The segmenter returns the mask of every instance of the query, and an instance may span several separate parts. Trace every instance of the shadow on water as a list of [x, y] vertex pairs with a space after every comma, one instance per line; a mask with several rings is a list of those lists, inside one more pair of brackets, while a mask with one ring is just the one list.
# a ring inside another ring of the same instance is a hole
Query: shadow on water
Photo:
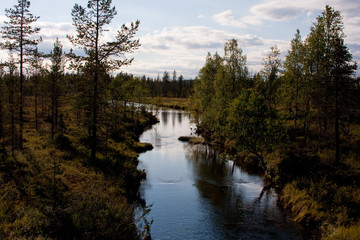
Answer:
[[177, 141], [179, 136], [191, 135], [194, 127], [190, 122], [188, 117], [183, 111], [171, 110], [160, 110], [158, 116], [161, 122], [142, 135], [141, 141], [150, 142], [155, 146], [153, 150], [140, 155], [140, 165], [146, 170], [147, 179], [142, 185], [142, 191], [147, 203], [153, 205], [149, 217], [155, 219], [150, 231], [154, 239], [308, 239], [306, 232], [288, 217], [277, 204], [277, 197], [271, 188], [266, 188], [261, 177], [249, 174], [236, 165], [231, 161], [225, 161], [220, 158], [217, 151], [206, 145], [191, 145]]
[[185, 145], [187, 161], [192, 164], [195, 178], [195, 185], [201, 197], [202, 204], [206, 207], [211, 215], [211, 220], [215, 226], [219, 226], [221, 232], [225, 239], [307, 239], [308, 237], [301, 233], [300, 228], [294, 223], [284, 213], [277, 204], [277, 197], [273, 190], [264, 184], [260, 176], [252, 176], [243, 171], [232, 161], [221, 160], [217, 151], [205, 145]]

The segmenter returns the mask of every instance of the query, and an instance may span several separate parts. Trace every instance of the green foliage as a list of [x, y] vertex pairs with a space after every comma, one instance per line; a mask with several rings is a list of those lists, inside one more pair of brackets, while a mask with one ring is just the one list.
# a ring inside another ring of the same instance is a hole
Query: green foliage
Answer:
[[223, 62], [222, 58], [216, 53], [213, 57], [209, 53], [206, 59], [206, 63], [199, 73], [199, 77], [195, 81], [194, 88], [194, 92], [192, 97], [194, 112], [194, 116], [201, 125], [206, 129], [210, 129], [214, 126], [214, 122], [213, 115], [215, 111], [214, 109], [215, 89], [214, 82], [217, 75], [218, 70]]
[[291, 48], [288, 52], [284, 65], [285, 71], [282, 80], [282, 85], [280, 90], [282, 90], [281, 96], [286, 107], [290, 113], [292, 118], [294, 122], [294, 128], [297, 128], [297, 120], [302, 117], [305, 118], [309, 113], [309, 108], [310, 86], [311, 86], [308, 80], [305, 76], [304, 57], [305, 57], [304, 44], [301, 38], [299, 29], [294, 38], [291, 42]]
[[258, 91], [263, 94], [268, 105], [273, 107], [276, 103], [276, 98], [278, 97], [278, 93], [277, 93], [280, 83], [279, 73], [281, 68], [280, 51], [277, 47], [276, 45], [270, 48], [270, 52], [264, 60], [263, 67], [263, 68], [260, 73], [262, 78], [262, 83], [259, 87]]
[[279, 143], [283, 141], [285, 136], [286, 130], [279, 120], [274, 110], [268, 107], [265, 101], [265, 98], [259, 95], [253, 90], [249, 90], [242, 93], [238, 98], [234, 100], [229, 110], [227, 134], [230, 138], [236, 140], [236, 146], [239, 152], [244, 151], [250, 152], [256, 155], [262, 155], [264, 151], [270, 151], [277, 147]]

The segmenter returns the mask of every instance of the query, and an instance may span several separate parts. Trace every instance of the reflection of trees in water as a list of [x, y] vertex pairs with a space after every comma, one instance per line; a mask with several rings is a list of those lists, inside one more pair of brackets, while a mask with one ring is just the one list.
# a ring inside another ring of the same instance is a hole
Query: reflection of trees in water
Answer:
[[168, 112], [166, 111], [162, 111], [161, 114], [161, 121], [163, 122], [164, 126], [167, 126], [168, 120]]
[[179, 125], [181, 125], [183, 116], [182, 112], [179, 112], [177, 113], [178, 117], [178, 121]]
[[161, 112], [160, 110], [161, 118], [162, 123], [163, 121], [164, 126], [167, 126], [169, 120], [170, 114], [171, 116], [171, 123], [173, 128], [175, 128], [176, 120], [179, 124], [179, 126], [181, 126], [184, 116], [183, 112], [182, 111], [178, 111], [174, 110], [170, 111], [166, 110], [162, 110]]
[[[217, 226], [221, 227], [228, 234], [241, 234], [236, 237], [243, 236], [253, 236], [253, 238], [264, 238], [272, 236], [275, 231], [275, 239], [278, 234], [275, 225], [288, 224], [284, 216], [279, 209], [274, 198], [271, 187], [265, 186], [259, 194], [259, 196], [250, 201], [245, 199], [247, 192], [237, 184], [234, 183], [233, 179], [234, 168], [238, 168], [231, 162], [226, 162], [220, 159], [219, 153], [210, 147], [205, 145], [194, 145], [186, 144], [186, 158], [193, 166], [194, 176], [196, 180], [195, 185], [198, 190], [204, 205], [209, 207], [208, 211], [211, 218]], [[231, 232], [227, 232], [230, 228]]]
[[175, 127], [175, 123], [177, 115], [178, 114], [174, 111], [173, 110], [171, 114], [172, 118], [172, 126]]
[[219, 158], [219, 153], [212, 148], [206, 145], [197, 144], [199, 145], [193, 145], [187, 144], [186, 158], [192, 163], [193, 167], [193, 171], [195, 171], [195, 177], [202, 179], [206, 179], [212, 182], [217, 185], [226, 185], [227, 176], [230, 170], [228, 164], [227, 164]]
[[152, 129], [149, 134], [150, 134], [151, 144], [152, 142], [155, 146], [153, 147], [160, 148], [161, 148], [161, 135], [159, 133], [158, 127], [156, 124]]
[[231, 201], [233, 193], [230, 189], [232, 184], [231, 181], [231, 165], [223, 161], [219, 157], [219, 153], [212, 148], [206, 145], [193, 145], [187, 144], [186, 155], [187, 160], [193, 165], [193, 168], [195, 179], [197, 179], [195, 184], [199, 191], [202, 197], [208, 199], [215, 206], [226, 204]]

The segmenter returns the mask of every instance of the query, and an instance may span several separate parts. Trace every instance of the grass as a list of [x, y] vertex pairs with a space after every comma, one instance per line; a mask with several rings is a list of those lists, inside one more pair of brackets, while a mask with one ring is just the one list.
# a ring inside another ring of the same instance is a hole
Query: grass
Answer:
[[146, 98], [146, 103], [152, 104], [157, 106], [159, 107], [163, 107], [167, 108], [176, 109], [185, 110], [189, 108], [189, 102], [187, 98], [178, 98], [160, 97], [156, 97], [154, 98]]
[[[66, 130], [65, 134], [57, 134], [53, 140], [50, 135], [50, 124], [45, 121], [46, 115], [39, 118], [40, 128], [38, 132], [34, 128], [32, 99], [27, 99], [24, 134], [24, 152], [16, 151], [13, 157], [8, 145], [6, 154], [0, 155], [0, 239], [136, 239], [140, 238], [134, 217], [134, 206], [141, 206], [143, 200], [139, 198], [137, 190], [141, 180], [147, 175], [143, 172], [137, 169], [138, 159], [138, 152], [152, 148], [149, 144], [136, 142], [136, 136], [126, 128], [124, 138], [119, 141], [108, 139], [107, 144], [99, 145], [96, 163], [89, 161], [89, 149], [83, 143], [83, 139], [86, 134], [82, 128], [78, 126], [74, 112], [71, 107], [63, 102], [60, 112], [64, 115]], [[155, 121], [146, 114], [141, 114], [138, 126], [142, 130]], [[128, 129], [134, 129], [130, 122]]]
[[323, 240], [355, 240], [360, 239], [360, 223], [358, 223], [347, 227], [343, 226], [336, 228], [333, 227], [328, 230], [329, 233], [324, 235]]
[[277, 175], [274, 179], [279, 187], [281, 204], [293, 213], [295, 221], [304, 224], [308, 225], [315, 229], [319, 229], [322, 234], [322, 239], [328, 240], [329, 239], [360, 239], [358, 229], [360, 217], [360, 156], [359, 145], [360, 133], [358, 124], [352, 124], [352, 129], [351, 136], [343, 136], [341, 148], [341, 160], [339, 164], [335, 164], [334, 159], [334, 152], [330, 143], [329, 138], [324, 138], [315, 133], [310, 134], [305, 142], [305, 138], [298, 138], [287, 143], [279, 147], [274, 153], [269, 153], [266, 157], [268, 164]]

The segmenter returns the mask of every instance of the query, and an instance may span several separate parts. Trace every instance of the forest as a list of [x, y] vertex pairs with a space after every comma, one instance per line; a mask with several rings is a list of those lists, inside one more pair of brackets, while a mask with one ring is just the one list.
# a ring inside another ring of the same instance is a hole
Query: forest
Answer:
[[[124, 53], [132, 53], [140, 47], [140, 42], [135, 37], [141, 21], [123, 24], [112, 42], [105, 42], [102, 35], [117, 13], [110, 0], [89, 0], [86, 6], [74, 5], [71, 14], [77, 34], [67, 36], [74, 48], [84, 50], [79, 56], [73, 51], [65, 53], [61, 42], [57, 38], [50, 53], [39, 52], [38, 45], [43, 39], [34, 37], [41, 29], [33, 26], [39, 18], [30, 13], [30, 0], [18, 0], [12, 9], [4, 9], [7, 20], [1, 30], [1, 48], [8, 51], [8, 59], [1, 59], [0, 70], [0, 239], [150, 239], [151, 220], [147, 218], [150, 208], [139, 192], [140, 182], [146, 178], [146, 172], [137, 168], [139, 154], [153, 147], [139, 142], [139, 136], [158, 121], [155, 115], [147, 111], [143, 103], [163, 104], [163, 98], [181, 98], [191, 112], [199, 134], [203, 136], [208, 144], [221, 148], [241, 166], [263, 176], [269, 185], [278, 191], [281, 205], [294, 215], [295, 221], [319, 230], [323, 239], [360, 239], [360, 78], [356, 75], [357, 65], [346, 46], [341, 13], [329, 6], [317, 18], [306, 37], [302, 38], [299, 29], [295, 34], [285, 60], [281, 61], [278, 46], [273, 46], [264, 60], [262, 71], [251, 75], [246, 64], [247, 59], [236, 39], [226, 41], [223, 55], [209, 53], [196, 79], [185, 79], [174, 70], [171, 74], [166, 71], [155, 79], [144, 76], [140, 77], [127, 73], [111, 74], [134, 61]], [[184, 108], [177, 104], [169, 107]]]

